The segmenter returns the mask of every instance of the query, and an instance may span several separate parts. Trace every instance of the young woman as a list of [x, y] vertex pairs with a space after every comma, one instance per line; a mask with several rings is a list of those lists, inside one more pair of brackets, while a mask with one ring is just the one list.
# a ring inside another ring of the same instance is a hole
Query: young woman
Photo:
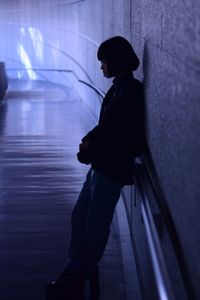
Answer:
[[144, 111], [143, 90], [142, 85], [138, 80], [133, 77], [132, 71], [135, 71], [139, 65], [139, 61], [130, 43], [123, 37], [117, 36], [103, 42], [98, 49], [97, 56], [101, 63], [101, 68], [105, 77], [109, 78], [114, 77], [113, 84], [107, 93], [103, 101], [98, 124], [82, 139], [77, 156], [80, 163], [92, 164], [71, 216], [72, 229], [71, 240], [69, 250], [68, 262], [66, 267], [58, 279], [47, 287], [47, 299], [80, 299], [83, 295], [83, 288], [86, 280], [90, 280], [91, 284], [92, 299], [98, 299], [99, 292], [98, 287], [98, 263], [103, 255], [104, 251], [109, 235], [109, 230], [115, 207], [119, 198], [121, 189], [125, 185], [133, 183], [132, 178], [132, 165], [133, 157], [141, 154], [144, 146]]

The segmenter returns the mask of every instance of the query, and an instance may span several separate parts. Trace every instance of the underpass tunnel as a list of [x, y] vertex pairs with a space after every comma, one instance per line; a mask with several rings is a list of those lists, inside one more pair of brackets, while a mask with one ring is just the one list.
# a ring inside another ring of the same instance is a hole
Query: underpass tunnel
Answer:
[[[1, 39], [2, 39], [1, 46], [2, 56], [6, 62], [6, 66], [9, 77], [12, 78], [49, 81], [66, 85], [72, 84], [80, 94], [83, 100], [88, 101], [88, 93], [91, 93], [91, 98], [94, 94], [91, 89], [87, 89], [80, 84], [77, 80], [79, 79], [103, 88], [103, 80], [100, 74], [100, 64], [96, 58], [97, 49], [100, 42], [95, 40], [95, 37], [91, 37], [80, 30], [83, 26], [87, 26], [85, 16], [87, 9], [86, 7], [81, 7], [83, 1], [77, 3], [65, 4], [51, 4], [47, 1], [40, 4], [24, 2], [23, 4], [19, 4], [15, 11], [16, 4], [4, 4], [1, 21], [3, 25]], [[83, 9], [82, 13], [83, 17], [79, 19], [79, 9]], [[87, 103], [90, 106], [95, 104]], [[7, 42], [5, 44], [5, 35]], [[95, 106], [90, 108], [94, 110]], [[90, 24], [91, 28], [94, 25]]]
[[[0, 169], [1, 187], [0, 194], [2, 213], [0, 218], [1, 226], [1, 261], [3, 265], [0, 281], [1, 300], [27, 299], [27, 293], [33, 293], [32, 299], [43, 299], [42, 289], [46, 282], [56, 275], [64, 262], [67, 243], [65, 229], [70, 227], [70, 212], [86, 173], [87, 167], [80, 165], [76, 162], [76, 151], [79, 141], [97, 122], [103, 97], [111, 85], [113, 80], [103, 77], [97, 57], [97, 50], [102, 41], [116, 35], [124, 36], [130, 41], [140, 60], [140, 65], [134, 76], [143, 82], [145, 97], [145, 112], [147, 149], [143, 157], [136, 160], [135, 185], [124, 187], [112, 226], [111, 237], [102, 266], [102, 284], [104, 292], [101, 299], [144, 299], [148, 300], [167, 299], [195, 300], [200, 298], [200, 266], [199, 262], [200, 244], [199, 226], [200, 207], [199, 203], [200, 193], [200, 162], [199, 157], [200, 143], [199, 139], [200, 121], [200, 80], [200, 5], [197, 0], [179, 1], [159, 1], [104, 0], [100, 1], [86, 0], [51, 0], [37, 1], [27, 0], [13, 1], [9, 0], [0, 2], [0, 67], [5, 68], [8, 80], [8, 89], [0, 110], [1, 165]], [[14, 234], [12, 224], [22, 226], [23, 214], [27, 214], [32, 219], [28, 233], [33, 233], [33, 241], [39, 245], [44, 234], [43, 248], [31, 250], [32, 244], [29, 240], [28, 253], [18, 238], [25, 239], [26, 231], [20, 236], [20, 230]], [[38, 199], [30, 210], [25, 197], [34, 194], [33, 190], [37, 187]], [[38, 238], [40, 230], [34, 227], [36, 222], [44, 227], [40, 242]], [[30, 269], [37, 286], [34, 294], [34, 286], [28, 278]], [[20, 263], [15, 261], [16, 257], [23, 259], [24, 255], [24, 261], [19, 278]], [[72, 199], [66, 210], [66, 197], [69, 193]], [[27, 194], [17, 194], [26, 184]], [[43, 177], [43, 188], [39, 186], [38, 175]], [[34, 256], [32, 267], [27, 265], [34, 251]], [[157, 262], [163, 266], [159, 269], [163, 276], [157, 274]], [[50, 198], [49, 215], [44, 211]], [[23, 166], [32, 164], [28, 172]], [[17, 211], [18, 201], [21, 205], [22, 211]], [[155, 249], [151, 247], [151, 240], [155, 241]], [[157, 252], [158, 261], [153, 258]], [[59, 259], [56, 243], [59, 247]], [[36, 210], [40, 204], [41, 211]]]

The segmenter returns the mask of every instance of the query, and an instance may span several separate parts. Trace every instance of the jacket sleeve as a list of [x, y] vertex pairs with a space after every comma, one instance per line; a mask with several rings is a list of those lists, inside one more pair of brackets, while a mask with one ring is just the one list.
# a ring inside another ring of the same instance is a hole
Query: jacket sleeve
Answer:
[[82, 138], [82, 142], [87, 140], [91, 141], [98, 138], [99, 130], [99, 125], [98, 125], [95, 127], [90, 131]]
[[143, 134], [142, 133], [144, 121], [143, 93], [142, 86], [143, 85], [139, 84], [135, 86], [129, 86], [125, 89], [121, 89], [117, 92], [110, 105], [105, 108], [103, 116], [99, 125], [95, 127], [91, 133], [91, 137], [95, 140], [95, 138], [102, 140], [106, 143], [118, 144], [120, 143], [124, 144], [124, 147], [128, 146], [132, 141], [137, 142], [138, 137]]
[[119, 96], [112, 99], [112, 103], [108, 106], [104, 108], [104, 111], [103, 116], [101, 120], [97, 126], [95, 127], [83, 137], [82, 141], [84, 141], [88, 140], [92, 142], [100, 140], [105, 140], [109, 138], [109, 137], [113, 137], [113, 129], [116, 128], [117, 130], [116, 126], [120, 116], [120, 113], [123, 107], [120, 97]]
[[140, 153], [143, 146], [144, 126], [144, 122], [143, 91], [141, 83], [135, 86], [129, 87], [126, 89], [120, 89], [113, 98], [110, 105], [106, 106], [104, 112], [103, 116], [100, 123], [89, 132], [81, 141], [87, 140], [91, 142], [91, 146], [87, 154], [92, 159], [98, 152], [107, 150], [110, 151], [117, 149], [117, 151], [121, 151], [123, 153], [130, 153], [130, 151], [133, 155], [137, 155]]

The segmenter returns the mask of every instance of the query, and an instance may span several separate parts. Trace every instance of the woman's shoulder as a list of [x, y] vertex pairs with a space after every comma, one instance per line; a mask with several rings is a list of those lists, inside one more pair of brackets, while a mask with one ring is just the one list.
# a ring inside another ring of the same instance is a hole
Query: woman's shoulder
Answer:
[[131, 97], [133, 95], [137, 93], [138, 94], [143, 93], [143, 85], [141, 81], [133, 77], [131, 78], [126, 79], [128, 80], [121, 81], [119, 85], [116, 88], [116, 90], [119, 94], [128, 95]]

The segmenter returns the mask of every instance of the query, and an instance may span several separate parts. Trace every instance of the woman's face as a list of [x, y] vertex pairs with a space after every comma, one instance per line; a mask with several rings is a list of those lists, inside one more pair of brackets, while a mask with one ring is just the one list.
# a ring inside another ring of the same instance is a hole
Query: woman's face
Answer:
[[103, 59], [102, 61], [101, 59], [101, 70], [103, 71], [103, 75], [108, 78], [113, 77], [109, 72], [108, 64], [106, 60], [107, 59]]

